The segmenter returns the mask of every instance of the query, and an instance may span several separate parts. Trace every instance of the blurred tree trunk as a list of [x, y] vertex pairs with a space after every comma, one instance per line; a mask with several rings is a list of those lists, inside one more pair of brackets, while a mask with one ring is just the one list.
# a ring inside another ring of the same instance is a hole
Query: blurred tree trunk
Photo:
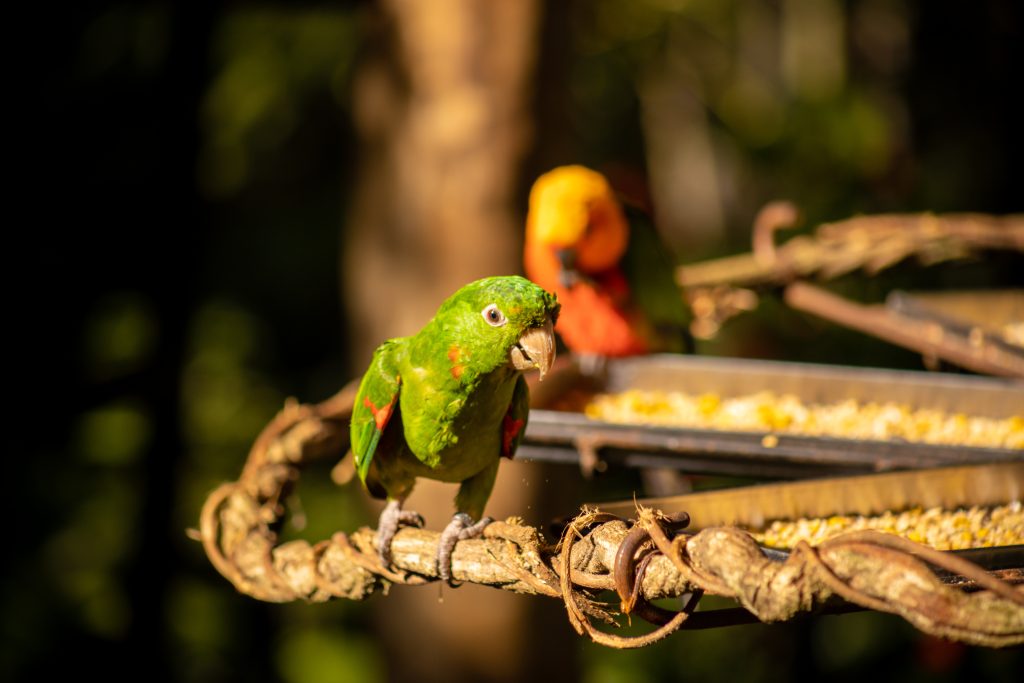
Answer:
[[351, 340], [356, 366], [363, 364], [383, 338], [413, 332], [426, 322], [443, 299], [467, 282], [482, 276], [520, 271], [520, 225], [512, 210], [522, 158], [531, 134], [527, 99], [536, 47], [536, 3], [447, 0], [425, 3], [408, 0], [383, 0], [376, 52], [364, 62], [354, 84], [354, 118], [363, 145], [359, 178], [344, 259], [343, 284], [353, 328]]
[[[531, 137], [530, 88], [538, 45], [538, 3], [530, 1], [442, 0], [428, 3], [411, 0], [382, 0], [372, 54], [364, 59], [354, 83], [354, 118], [363, 148], [343, 260], [343, 289], [349, 316], [353, 368], [365, 368], [373, 349], [384, 339], [416, 332], [432, 315], [441, 301], [462, 285], [479, 277], [520, 272], [522, 219], [515, 211], [522, 162]], [[542, 643], [547, 629], [530, 628], [537, 618], [537, 604], [519, 597], [469, 586], [456, 591], [446, 588], [397, 589], [375, 605], [377, 626], [388, 658], [391, 680], [449, 681], [518, 680], [535, 670], [556, 671], [572, 658], [554, 656], [552, 643]], [[520, 463], [504, 463], [487, 513], [500, 516], [530, 511], [533, 490], [523, 483], [532, 470]], [[424, 514], [429, 527], [440, 529], [451, 518], [455, 488], [421, 480], [407, 506]], [[540, 618], [555, 629], [563, 626], [560, 606]]]

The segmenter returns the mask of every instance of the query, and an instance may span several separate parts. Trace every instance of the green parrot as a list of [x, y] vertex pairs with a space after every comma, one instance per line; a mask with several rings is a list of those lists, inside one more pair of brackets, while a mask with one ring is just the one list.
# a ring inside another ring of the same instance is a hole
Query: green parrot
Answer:
[[560, 308], [555, 296], [521, 276], [487, 277], [466, 285], [444, 302], [432, 320], [416, 335], [385, 341], [375, 352], [357, 392], [351, 422], [351, 441], [358, 475], [372, 495], [388, 500], [378, 523], [377, 542], [380, 559], [390, 565], [390, 546], [400, 524], [423, 525], [420, 515], [401, 509], [419, 477], [461, 484], [455, 499], [456, 513], [443, 532], [437, 556], [439, 577], [451, 583], [451, 554], [457, 541], [478, 536], [492, 520], [481, 517], [495, 481], [500, 458], [514, 456], [528, 418], [529, 394], [523, 371], [538, 369], [542, 380], [555, 359], [554, 326]]

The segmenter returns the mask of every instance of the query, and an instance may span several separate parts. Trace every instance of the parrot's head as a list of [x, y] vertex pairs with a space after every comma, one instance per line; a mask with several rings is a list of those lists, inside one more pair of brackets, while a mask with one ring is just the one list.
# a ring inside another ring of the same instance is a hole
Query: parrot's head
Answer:
[[618, 263], [628, 243], [629, 233], [628, 225], [621, 206], [607, 180], [599, 172], [577, 165], [559, 167], [539, 177], [531, 189], [527, 222], [527, 240], [547, 247], [557, 256], [565, 270], [586, 273], [596, 273], [611, 267]]
[[538, 369], [542, 379], [550, 369], [555, 358], [555, 342], [553, 329], [560, 307], [556, 297], [539, 286], [520, 276], [502, 276], [481, 279], [464, 286], [444, 302], [433, 322], [441, 324], [448, 346], [446, 351], [455, 376], [461, 375], [453, 369], [472, 366], [482, 373], [506, 365], [520, 371]]

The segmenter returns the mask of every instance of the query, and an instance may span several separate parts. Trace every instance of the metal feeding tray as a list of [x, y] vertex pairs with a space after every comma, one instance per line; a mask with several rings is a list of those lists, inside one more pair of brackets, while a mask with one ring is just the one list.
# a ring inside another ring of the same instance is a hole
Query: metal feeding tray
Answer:
[[691, 517], [688, 532], [721, 525], [739, 526], [754, 531], [762, 530], [770, 521], [848, 515], [868, 516], [918, 507], [927, 509], [936, 507], [953, 510], [963, 507], [1000, 505], [1024, 499], [1024, 462], [948, 467], [932, 469], [746, 486], [672, 496], [599, 504], [600, 510], [626, 517], [632, 517], [637, 504], [667, 512], [687, 511]]
[[[913, 508], [954, 510], [973, 506], [990, 507], [1024, 499], [1024, 462], [937, 468], [924, 471], [896, 472], [861, 476], [766, 484], [663, 497], [598, 504], [600, 510], [628, 518], [635, 517], [637, 504], [667, 513], [683, 511], [689, 513], [690, 521], [687, 532], [718, 526], [738, 526], [752, 532], [763, 531], [771, 521], [851, 515], [874, 516], [888, 511], [897, 512]], [[989, 570], [1024, 568], [1024, 545], [1005, 546], [951, 551]], [[769, 556], [785, 556], [785, 551], [765, 550]]]
[[[831, 403], [852, 399], [862, 402], [895, 402], [921, 409], [929, 408], [981, 417], [1004, 418], [1024, 414], [1024, 383], [1018, 380], [933, 373], [767, 361], [665, 355], [609, 361], [600, 380], [586, 379], [572, 364], [565, 364], [534, 388], [533, 410], [517, 458], [595, 466], [658, 467], [701, 473], [784, 479], [856, 474], [892, 470], [1024, 460], [1024, 449], [934, 444], [893, 440], [883, 441], [796, 435], [782, 432], [750, 432], [612, 423], [591, 419], [579, 411], [581, 397], [600, 392], [616, 393], [629, 389], [684, 391], [689, 394], [714, 393], [725, 398], [765, 391], [795, 395], [805, 403]], [[574, 404], [577, 410], [555, 410], [550, 408]]]
[[[952, 511], [973, 506], [990, 507], [1021, 500], [1024, 495], [1024, 463], [952, 467], [841, 478], [766, 484], [675, 496], [599, 504], [602, 511], [628, 518], [635, 517], [637, 504], [671, 514], [685, 510], [691, 519], [686, 534], [715, 526], [739, 526], [753, 533], [764, 530], [771, 521], [829, 517], [836, 515], [877, 515], [886, 511], [896, 512], [916, 507], [925, 509], [937, 507]], [[1006, 545], [945, 551], [968, 561], [1011, 583], [1020, 583], [1024, 577], [1024, 545]], [[755, 622], [757, 618], [745, 609], [735, 606], [694, 613], [686, 628], [701, 629]], [[967, 590], [978, 589], [969, 579], [939, 567], [932, 567], [937, 577], [945, 583]], [[769, 559], [779, 562], [786, 561], [791, 551], [761, 546], [761, 551]], [[844, 604], [822, 609], [820, 613], [838, 613], [860, 610], [856, 605]]]

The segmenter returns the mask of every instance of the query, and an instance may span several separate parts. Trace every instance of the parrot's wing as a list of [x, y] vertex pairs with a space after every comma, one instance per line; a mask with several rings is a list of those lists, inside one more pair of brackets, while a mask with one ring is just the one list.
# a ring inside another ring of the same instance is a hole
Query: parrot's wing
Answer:
[[[633, 300], [653, 326], [668, 342], [671, 350], [680, 351], [690, 350], [688, 335], [689, 313], [679, 288], [675, 281], [673, 259], [646, 213], [627, 204], [624, 208], [630, 225], [630, 239], [627, 251], [622, 261], [622, 266], [630, 286]], [[670, 342], [675, 337], [675, 343]]]
[[401, 380], [396, 361], [397, 340], [391, 340], [380, 346], [375, 352], [369, 368], [363, 378], [354, 405], [351, 423], [351, 442], [356, 465], [361, 480], [365, 483], [369, 467], [382, 434], [393, 414], [398, 400]]
[[524, 376], [520, 374], [514, 389], [513, 395], [507, 411], [502, 421], [502, 450], [501, 455], [508, 458], [512, 458], [522, 440], [529, 414], [529, 389]]

